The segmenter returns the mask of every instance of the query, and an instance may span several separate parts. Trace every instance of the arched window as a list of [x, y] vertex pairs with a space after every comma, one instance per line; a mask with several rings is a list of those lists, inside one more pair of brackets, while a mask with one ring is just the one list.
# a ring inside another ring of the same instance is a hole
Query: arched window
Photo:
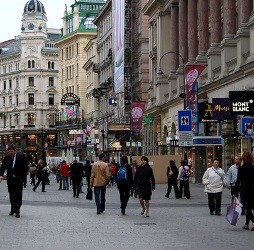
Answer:
[[32, 61], [28, 60], [28, 68], [31, 68], [31, 62]]
[[32, 68], [35, 68], [35, 62], [36, 61], [32, 60]]
[[52, 62], [52, 69], [54, 69], [54, 62]]
[[52, 68], [50, 67], [51, 65], [50, 61], [49, 63], [48, 61], [48, 69]]

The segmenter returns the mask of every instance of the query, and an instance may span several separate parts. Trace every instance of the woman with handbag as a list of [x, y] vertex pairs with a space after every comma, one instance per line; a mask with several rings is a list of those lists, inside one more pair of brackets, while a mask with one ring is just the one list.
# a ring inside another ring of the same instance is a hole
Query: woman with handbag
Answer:
[[218, 159], [213, 159], [212, 163], [212, 167], [208, 168], [205, 172], [202, 179], [202, 182], [205, 186], [204, 192], [206, 192], [208, 196], [208, 204], [210, 211], [210, 215], [213, 215], [215, 211], [215, 215], [222, 215], [221, 212], [221, 204], [223, 187], [225, 182], [225, 173], [223, 169], [219, 167], [219, 163]]
[[169, 198], [170, 192], [171, 194], [172, 186], [174, 187], [175, 197], [177, 199], [179, 199], [179, 191], [177, 183], [177, 179], [179, 171], [176, 165], [174, 160], [170, 160], [170, 164], [167, 168], [167, 172], [166, 174], [168, 178], [168, 185], [167, 192], [165, 196], [167, 198]]

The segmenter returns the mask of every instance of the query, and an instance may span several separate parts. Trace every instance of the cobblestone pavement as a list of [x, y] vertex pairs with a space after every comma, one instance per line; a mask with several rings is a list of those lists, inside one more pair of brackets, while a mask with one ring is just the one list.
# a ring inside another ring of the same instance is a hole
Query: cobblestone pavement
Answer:
[[225, 220], [225, 208], [230, 202], [230, 194], [226, 188], [223, 193], [222, 216], [210, 216], [207, 204], [207, 197], [203, 190], [203, 186], [198, 184], [191, 184], [191, 199], [175, 199], [172, 192], [170, 199], [165, 198], [166, 185], [157, 185], [152, 197], [150, 215], [149, 219], [140, 215], [140, 208], [138, 199], [131, 197], [124, 217], [120, 214], [119, 195], [116, 187], [107, 188], [106, 199], [106, 210], [104, 214], [97, 215], [94, 201], [85, 200], [85, 194], [81, 194], [79, 199], [72, 197], [72, 191], [58, 190], [58, 184], [52, 179], [51, 184], [46, 186], [46, 192], [42, 193], [40, 185], [34, 194], [30, 185], [24, 190], [22, 207], [20, 219], [8, 215], [10, 208], [5, 180], [0, 185], [0, 250], [35, 250], [46, 249], [50, 250], [87, 249], [107, 249], [111, 250], [118, 249], [160, 249], [202, 249], [211, 250], [253, 249], [254, 241], [254, 232], [242, 230], [245, 218], [241, 217], [236, 227], [232, 226]]

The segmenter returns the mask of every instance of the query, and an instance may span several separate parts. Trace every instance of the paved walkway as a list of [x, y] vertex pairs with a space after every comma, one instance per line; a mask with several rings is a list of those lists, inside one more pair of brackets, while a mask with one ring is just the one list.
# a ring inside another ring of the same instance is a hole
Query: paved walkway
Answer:
[[207, 198], [202, 185], [196, 184], [191, 184], [191, 200], [183, 199], [176, 200], [173, 196], [169, 199], [165, 198], [166, 185], [157, 185], [151, 203], [150, 219], [140, 215], [141, 210], [137, 199], [131, 198], [126, 211], [126, 216], [121, 216], [119, 205], [119, 196], [116, 187], [108, 188], [106, 196], [106, 210], [104, 214], [97, 215], [94, 201], [87, 201], [82, 193], [79, 199], [72, 197], [72, 191], [58, 190], [57, 182], [51, 179], [51, 184], [46, 186], [47, 193], [42, 193], [40, 185], [34, 194], [30, 185], [24, 190], [23, 204], [20, 219], [8, 215], [10, 208], [5, 180], [0, 185], [0, 250], [33, 250], [46, 249], [50, 250], [87, 249], [104, 249], [108, 250], [143, 249], [181, 249], [201, 249], [212, 250], [253, 249], [254, 241], [254, 232], [242, 230], [245, 218], [241, 217], [236, 227], [229, 225], [225, 218], [226, 205], [230, 203], [230, 192], [225, 188], [223, 195], [223, 216], [210, 216], [207, 204]]

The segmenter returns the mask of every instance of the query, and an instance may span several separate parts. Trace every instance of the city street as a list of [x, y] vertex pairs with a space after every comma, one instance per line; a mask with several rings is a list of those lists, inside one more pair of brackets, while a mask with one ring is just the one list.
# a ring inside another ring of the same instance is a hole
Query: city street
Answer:
[[166, 185], [157, 185], [151, 201], [150, 219], [140, 215], [139, 199], [131, 198], [125, 216], [121, 215], [119, 205], [119, 195], [116, 187], [107, 188], [106, 197], [106, 210], [102, 215], [97, 215], [94, 201], [87, 201], [82, 193], [79, 199], [72, 197], [72, 191], [58, 190], [58, 185], [55, 180], [51, 179], [51, 184], [46, 186], [46, 193], [41, 193], [41, 185], [34, 193], [30, 184], [24, 191], [21, 219], [9, 215], [10, 208], [5, 180], [0, 185], [0, 249], [11, 250], [64, 249], [204, 249], [209, 250], [253, 249], [254, 241], [254, 232], [241, 229], [245, 220], [244, 215], [235, 227], [230, 225], [225, 219], [225, 210], [230, 201], [229, 191], [224, 188], [222, 216], [210, 216], [207, 204], [207, 197], [203, 190], [203, 186], [198, 184], [191, 184], [191, 199], [175, 199], [172, 192], [170, 199], [165, 198]]

